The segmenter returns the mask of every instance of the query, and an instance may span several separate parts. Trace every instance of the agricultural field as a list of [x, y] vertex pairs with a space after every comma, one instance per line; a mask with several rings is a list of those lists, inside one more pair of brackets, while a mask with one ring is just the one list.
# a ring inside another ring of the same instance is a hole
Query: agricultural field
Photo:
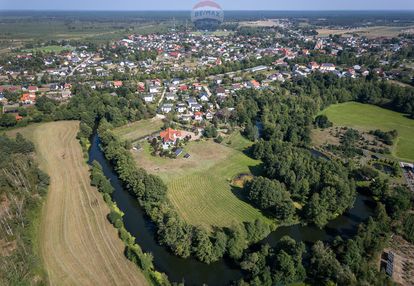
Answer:
[[136, 141], [144, 137], [153, 133], [161, 130], [163, 123], [161, 119], [154, 117], [155, 118], [138, 121], [139, 122], [130, 123], [126, 125], [115, 129], [115, 133], [119, 136], [124, 140], [132, 141]]
[[51, 53], [59, 53], [63, 51], [73, 50], [73, 48], [69, 46], [63, 46], [51, 45], [49, 46], [44, 46], [31, 49], [27, 49], [21, 51], [23, 52], [30, 53], [38, 52]]
[[[260, 161], [252, 159], [239, 150], [248, 145], [248, 141], [242, 138], [237, 132], [221, 144], [216, 143], [210, 140], [192, 141], [185, 146], [184, 153], [175, 159], [157, 157], [151, 156], [151, 145], [145, 141], [140, 143], [142, 148], [138, 151], [132, 151], [138, 166], [144, 168], [150, 173], [157, 175], [168, 185], [168, 197], [181, 216], [190, 224], [202, 226], [210, 230], [212, 226], [224, 227], [260, 218], [267, 220], [259, 211], [243, 200], [242, 189], [232, 184], [239, 175], [257, 174], [260, 170]], [[182, 158], [185, 153], [192, 155], [189, 159]], [[124, 134], [124, 138], [129, 137]]]
[[80, 40], [93, 42], [98, 44], [120, 39], [131, 33], [139, 33], [144, 34], [167, 30], [167, 24], [141, 23], [142, 22], [110, 21], [98, 22], [65, 20], [65, 18], [52, 20], [20, 17], [14, 18], [0, 17], [0, 54], [10, 52], [12, 48], [20, 48], [29, 43], [37, 43], [41, 41], [60, 40]]
[[357, 34], [361, 36], [364, 36], [371, 39], [381, 37], [392, 38], [397, 36], [402, 33], [413, 33], [413, 26], [374, 26], [370, 27], [350, 29], [331, 29], [327, 28], [321, 29], [317, 29], [318, 35], [321, 37], [327, 37], [330, 35], [348, 35]]
[[36, 149], [36, 155], [42, 169], [49, 174], [51, 181], [46, 202], [43, 208], [39, 232], [39, 247], [50, 285], [147, 285], [145, 278], [139, 271], [136, 265], [126, 259], [123, 252], [124, 246], [115, 229], [106, 219], [109, 209], [96, 189], [90, 186], [89, 172], [79, 143], [76, 138], [80, 123], [75, 121], [66, 122], [62, 121], [35, 125], [12, 131], [10, 135], [20, 132], [35, 143]]
[[398, 159], [410, 161], [414, 162], [414, 120], [408, 118], [403, 114], [392, 111], [371, 105], [352, 102], [333, 105], [322, 111], [335, 126], [344, 126], [354, 128], [363, 131], [368, 131], [378, 129], [385, 131], [398, 130], [398, 137], [391, 154]]

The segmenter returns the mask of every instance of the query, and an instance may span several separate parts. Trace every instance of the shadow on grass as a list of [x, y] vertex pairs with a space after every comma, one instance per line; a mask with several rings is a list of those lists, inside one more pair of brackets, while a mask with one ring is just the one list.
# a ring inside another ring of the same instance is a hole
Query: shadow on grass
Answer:
[[261, 176], [263, 175], [265, 171], [264, 170], [264, 165], [262, 161], [261, 163], [255, 166], [249, 166], [249, 169], [252, 175], [257, 176]]
[[239, 199], [247, 203], [251, 204], [247, 196], [247, 194], [243, 188], [235, 186], [231, 186], [231, 190], [234, 195]]

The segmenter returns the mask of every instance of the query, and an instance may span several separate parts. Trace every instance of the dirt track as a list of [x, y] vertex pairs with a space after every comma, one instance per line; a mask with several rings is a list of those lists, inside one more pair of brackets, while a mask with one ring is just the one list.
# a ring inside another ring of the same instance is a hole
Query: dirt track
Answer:
[[51, 178], [51, 183], [46, 203], [43, 210], [40, 234], [40, 246], [43, 259], [48, 276], [51, 285], [147, 285], [145, 278], [136, 265], [126, 259], [123, 253], [124, 247], [115, 230], [106, 219], [108, 209], [101, 196], [90, 184], [88, 168], [84, 161], [79, 143], [76, 138], [79, 124], [75, 122], [53, 122], [26, 128], [24, 131], [18, 130], [35, 142], [38, 156], [43, 170], [47, 172]]

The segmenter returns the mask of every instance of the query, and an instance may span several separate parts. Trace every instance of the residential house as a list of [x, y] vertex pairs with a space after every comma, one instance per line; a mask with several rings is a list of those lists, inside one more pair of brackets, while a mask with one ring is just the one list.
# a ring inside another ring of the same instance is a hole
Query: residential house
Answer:
[[172, 111], [174, 109], [174, 105], [170, 103], [164, 103], [161, 107], [161, 111], [164, 113], [168, 113]]
[[216, 89], [216, 93], [218, 97], [225, 97], [226, 95], [225, 89], [223, 87], [219, 87]]
[[194, 89], [200, 91], [202, 90], [203, 86], [199, 83], [194, 83], [193, 86]]
[[185, 122], [190, 122], [192, 120], [193, 116], [193, 114], [189, 113], [191, 114], [183, 114], [180, 116], [180, 120], [184, 121]]
[[330, 63], [323, 63], [322, 65], [321, 63], [320, 70], [323, 71], [334, 71], [336, 67], [335, 66], [334, 64]]
[[137, 91], [140, 92], [145, 92], [145, 83], [143, 82], [139, 82], [137, 86]]
[[167, 149], [174, 145], [178, 141], [176, 140], [182, 139], [182, 135], [181, 131], [178, 131], [171, 128], [169, 128], [164, 131], [160, 132], [160, 136], [163, 144], [163, 149]]
[[177, 78], [173, 78], [175, 79], [172, 79], [171, 83], [174, 85], [179, 85], [181, 81], [181, 80]]
[[252, 80], [248, 82], [248, 85], [250, 88], [259, 89], [261, 85], [260, 84], [259, 82], [255, 80]]
[[187, 105], [183, 103], [178, 103], [176, 106], [176, 108], [177, 112], [182, 113], [184, 113], [187, 109]]
[[169, 92], [165, 95], [166, 100], [169, 101], [176, 101], [177, 99], [177, 95], [175, 93]]
[[152, 85], [152, 83], [149, 87], [149, 92], [152, 93], [158, 93], [159, 91], [159, 87], [155, 85]]
[[203, 120], [203, 113], [198, 111], [194, 113], [194, 119], [195, 121], [199, 121], [199, 122]]
[[205, 93], [201, 93], [198, 95], [198, 99], [202, 102], [208, 102], [209, 100], [208, 95]]
[[27, 90], [30, 92], [28, 93], [35, 93], [39, 91], [38, 87], [36, 86], [29, 86]]
[[205, 118], [208, 120], [212, 120], [214, 118], [214, 114], [212, 112], [208, 112], [205, 114]]
[[145, 94], [143, 95], [142, 96], [143, 100], [147, 103], [151, 103], [154, 102], [155, 98], [156, 97], [152, 94]]
[[113, 84], [114, 88], [119, 88], [123, 86], [123, 82], [121, 81], [114, 81]]
[[316, 62], [312, 61], [314, 62], [310, 62], [308, 65], [308, 68], [312, 70], [315, 70], [320, 68], [320, 65]]
[[232, 85], [232, 89], [235, 91], [241, 90], [242, 89], [242, 85], [240, 83], [236, 83]]
[[34, 104], [36, 100], [36, 95], [35, 95], [31, 93], [26, 93], [22, 95], [20, 99], [20, 103], [25, 104]]
[[202, 107], [200, 104], [196, 103], [195, 104], [191, 104], [190, 107], [193, 112], [199, 111], [203, 108]]

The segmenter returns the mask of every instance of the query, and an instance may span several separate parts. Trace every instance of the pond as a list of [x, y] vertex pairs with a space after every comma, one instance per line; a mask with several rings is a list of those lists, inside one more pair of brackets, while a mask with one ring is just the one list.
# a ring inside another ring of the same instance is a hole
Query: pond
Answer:
[[[89, 163], [95, 160], [100, 163], [106, 176], [111, 182], [115, 190], [113, 194], [113, 199], [121, 210], [125, 213], [124, 220], [126, 229], [135, 237], [137, 242], [145, 252], [151, 252], [154, 257], [154, 264], [157, 270], [166, 273], [172, 282], [185, 282], [186, 285], [201, 285], [205, 284], [217, 286], [222, 285], [227, 285], [232, 281], [241, 279], [243, 275], [239, 268], [231, 261], [227, 259], [208, 265], [200, 262], [194, 259], [184, 259], [177, 257], [172, 254], [165, 248], [159, 245], [156, 240], [156, 229], [154, 224], [148, 219], [135, 198], [122, 188], [122, 184], [118, 179], [116, 174], [102, 152], [99, 147], [99, 137], [95, 135], [92, 141], [92, 145], [89, 154]], [[326, 241], [331, 241], [338, 235], [346, 238], [350, 237], [356, 233], [358, 225], [372, 215], [374, 202], [368, 197], [362, 195], [358, 195], [354, 207], [345, 214], [330, 222], [325, 229], [321, 230], [312, 226], [306, 226], [296, 225], [285, 227], [280, 227], [261, 242], [275, 246], [283, 236], [288, 235], [298, 241], [309, 243], [319, 240]]]

